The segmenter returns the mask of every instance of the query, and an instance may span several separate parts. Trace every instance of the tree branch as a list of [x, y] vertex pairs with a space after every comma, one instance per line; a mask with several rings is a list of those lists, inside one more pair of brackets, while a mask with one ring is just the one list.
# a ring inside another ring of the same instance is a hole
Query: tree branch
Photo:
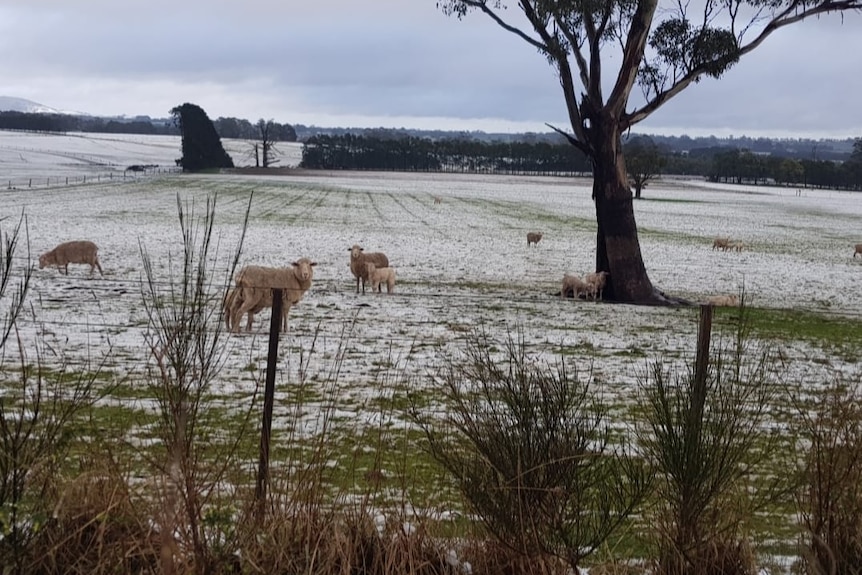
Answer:
[[515, 26], [509, 24], [501, 18], [498, 14], [488, 7], [486, 1], [482, 0], [458, 0], [463, 4], [480, 10], [490, 17], [495, 23], [505, 30], [510, 32], [516, 35], [536, 48], [544, 53], [549, 53], [549, 46], [540, 42]]
[[[751, 42], [739, 48], [737, 54], [739, 58], [751, 52], [759, 46], [774, 32], [779, 29], [817, 15], [854, 10], [862, 10], [862, 0], [842, 0], [834, 1], [830, 0], [798, 12], [799, 8], [805, 6], [804, 2], [798, 1], [791, 3], [787, 8], [772, 19]], [[620, 128], [623, 132], [646, 118], [667, 102], [705, 74], [715, 61], [701, 63], [674, 82], [670, 88], [659, 93], [649, 102], [642, 107], [623, 115]]]
[[620, 72], [606, 106], [614, 117], [622, 116], [641, 63], [655, 12], [657, 8], [657, 0], [641, 0], [632, 18], [620, 68]]

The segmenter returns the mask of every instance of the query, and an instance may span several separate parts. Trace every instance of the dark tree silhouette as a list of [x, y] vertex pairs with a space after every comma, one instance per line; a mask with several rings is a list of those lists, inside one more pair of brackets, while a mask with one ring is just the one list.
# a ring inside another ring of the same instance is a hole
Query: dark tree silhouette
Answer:
[[170, 112], [181, 134], [182, 150], [182, 156], [176, 163], [186, 171], [198, 171], [210, 169], [230, 168], [234, 167], [233, 161], [224, 149], [213, 124], [203, 109], [194, 104], [185, 103], [180, 106], [173, 108]]
[[[554, 128], [591, 159], [594, 177], [593, 188], [597, 225], [596, 270], [611, 273], [604, 298], [637, 303], [671, 303], [675, 301], [654, 288], [647, 274], [639, 242], [621, 135], [704, 76], [717, 78], [777, 30], [815, 16], [862, 9], [862, 0], [706, 0], [692, 4], [666, 0], [659, 9], [659, 0], [521, 0], [509, 3], [504, 0], [435, 0], [445, 13], [462, 18], [469, 12], [478, 11], [546, 56], [559, 78], [572, 132]], [[644, 105], [629, 110], [629, 98], [636, 84], [644, 91]]]
[[267, 121], [261, 118], [256, 124], [257, 134], [257, 141], [254, 145], [254, 150], [255, 166], [267, 168], [271, 167], [279, 161], [277, 158], [279, 152], [275, 147], [275, 142], [280, 140], [280, 127], [272, 120]]
[[666, 160], [655, 143], [648, 137], [639, 137], [633, 139], [624, 146], [624, 150], [629, 177], [634, 189], [636, 199], [640, 199], [644, 187], [660, 173], [666, 164]]

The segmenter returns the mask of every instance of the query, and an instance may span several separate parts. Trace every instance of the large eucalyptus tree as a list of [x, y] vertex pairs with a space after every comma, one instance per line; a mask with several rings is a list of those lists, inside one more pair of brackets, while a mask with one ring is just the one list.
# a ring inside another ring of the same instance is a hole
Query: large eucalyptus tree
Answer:
[[[704, 76], [718, 78], [744, 55], [754, 50], [776, 30], [816, 16], [862, 10], [862, 0], [667, 0], [659, 9], [659, 0], [478, 0], [437, 0], [437, 5], [446, 13], [462, 18], [469, 12], [477, 10], [545, 55], [558, 74], [571, 126], [571, 133], [555, 127], [591, 159], [594, 174], [593, 191], [597, 222], [596, 270], [611, 273], [605, 297], [619, 301], [642, 303], [670, 303], [674, 301], [653, 287], [643, 262], [620, 136]], [[632, 110], [629, 106], [630, 95], [637, 84], [643, 91], [644, 103]], [[508, 4], [516, 4], [518, 10], [508, 11]]]

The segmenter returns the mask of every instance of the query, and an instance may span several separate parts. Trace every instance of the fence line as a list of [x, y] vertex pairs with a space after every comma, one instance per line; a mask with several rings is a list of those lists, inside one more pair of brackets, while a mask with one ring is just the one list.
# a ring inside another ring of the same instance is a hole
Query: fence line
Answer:
[[117, 170], [112, 172], [102, 173], [59, 176], [53, 176], [9, 178], [2, 182], [6, 190], [39, 189], [60, 188], [103, 183], [122, 183], [136, 181], [142, 178], [171, 174], [181, 173], [183, 169], [176, 167], [148, 166], [141, 166], [141, 169], [133, 169]]

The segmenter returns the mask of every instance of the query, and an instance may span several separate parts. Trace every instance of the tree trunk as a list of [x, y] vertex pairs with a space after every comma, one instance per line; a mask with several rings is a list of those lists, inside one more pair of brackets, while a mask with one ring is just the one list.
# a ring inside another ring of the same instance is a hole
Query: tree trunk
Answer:
[[594, 151], [593, 164], [594, 177], [593, 190], [598, 227], [597, 234], [596, 271], [609, 271], [608, 284], [603, 294], [604, 298], [620, 302], [644, 304], [675, 304], [654, 288], [647, 274], [639, 244], [637, 227], [633, 209], [633, 198], [628, 183], [619, 132], [615, 123], [609, 121], [603, 124], [597, 122], [592, 127], [592, 142]]

